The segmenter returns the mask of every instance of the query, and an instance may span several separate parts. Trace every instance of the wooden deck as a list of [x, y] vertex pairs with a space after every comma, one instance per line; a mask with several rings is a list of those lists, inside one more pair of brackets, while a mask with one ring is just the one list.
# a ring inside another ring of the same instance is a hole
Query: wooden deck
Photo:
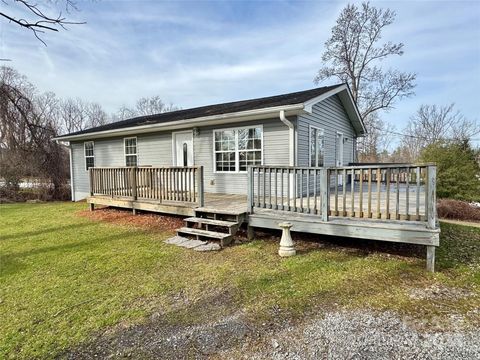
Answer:
[[248, 169], [248, 195], [217, 194], [203, 192], [203, 167], [133, 168], [93, 168], [90, 172], [90, 183], [91, 195], [87, 200], [93, 210], [94, 205], [102, 205], [132, 209], [134, 213], [139, 210], [202, 218], [210, 216], [217, 220], [232, 218], [239, 224], [247, 222], [249, 236], [253, 235], [255, 228], [279, 229], [279, 223], [288, 221], [293, 225], [290, 231], [364, 239], [418, 244], [427, 246], [427, 268], [433, 272], [434, 250], [439, 244], [439, 228], [436, 213], [436, 196], [435, 192], [436, 170], [432, 164], [416, 165], [403, 164], [382, 166], [378, 164], [374, 166], [345, 167], [341, 168], [279, 167], [253, 166]]

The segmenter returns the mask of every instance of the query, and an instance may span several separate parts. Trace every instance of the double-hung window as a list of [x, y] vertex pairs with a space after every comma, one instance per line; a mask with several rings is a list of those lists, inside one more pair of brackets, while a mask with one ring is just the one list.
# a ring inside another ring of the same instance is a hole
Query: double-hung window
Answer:
[[215, 170], [218, 172], [246, 172], [249, 165], [262, 165], [262, 127], [249, 127], [247, 128], [216, 130], [214, 132], [214, 144]]
[[94, 155], [94, 142], [92, 141], [86, 141], [88, 142], [84, 142], [84, 148], [85, 164], [85, 168], [88, 172], [89, 168], [90, 168], [95, 166]]
[[130, 138], [125, 138], [124, 140], [124, 144], [125, 160], [126, 166], [137, 166], [137, 139], [136, 137], [132, 137]]
[[310, 167], [324, 167], [324, 130], [311, 126], [309, 135], [310, 139]]

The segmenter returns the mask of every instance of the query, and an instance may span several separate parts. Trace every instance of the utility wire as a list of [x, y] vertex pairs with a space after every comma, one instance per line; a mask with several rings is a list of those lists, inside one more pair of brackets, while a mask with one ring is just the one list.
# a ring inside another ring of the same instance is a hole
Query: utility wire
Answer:
[[[374, 129], [384, 133], [391, 134], [404, 137], [414, 138], [422, 140], [429, 140], [429, 139], [425, 137], [407, 134], [379, 128], [375, 127], [371, 127]], [[480, 138], [470, 138], [467, 140], [476, 141], [480, 141]], [[454, 141], [459, 139], [449, 138], [444, 138], [444, 140]], [[475, 135], [479, 134], [478, 133], [478, 132], [474, 134]]]

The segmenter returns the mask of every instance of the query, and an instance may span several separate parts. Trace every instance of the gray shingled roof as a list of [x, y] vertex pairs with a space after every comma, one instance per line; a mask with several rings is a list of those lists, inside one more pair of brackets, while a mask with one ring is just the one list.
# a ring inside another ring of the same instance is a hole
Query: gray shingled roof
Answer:
[[337, 85], [329, 86], [274, 96], [238, 101], [205, 106], [169, 112], [153, 115], [137, 117], [79, 131], [61, 136], [68, 136], [86, 134], [95, 132], [126, 128], [138, 126], [177, 121], [224, 114], [280, 106], [298, 104], [302, 103], [321, 95], [335, 88], [343, 85], [342, 83]]

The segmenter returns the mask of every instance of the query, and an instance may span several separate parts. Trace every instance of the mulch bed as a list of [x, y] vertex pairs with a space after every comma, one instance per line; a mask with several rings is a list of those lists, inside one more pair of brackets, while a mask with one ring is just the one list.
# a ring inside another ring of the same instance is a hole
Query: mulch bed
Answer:
[[145, 230], [154, 230], [173, 231], [183, 226], [183, 218], [178, 216], [168, 215], [163, 215], [152, 213], [139, 213], [137, 210], [137, 215], [133, 215], [131, 210], [105, 207], [103, 208], [98, 208], [93, 211], [85, 210], [77, 212], [79, 216], [91, 219], [95, 221], [99, 221], [132, 227], [141, 228]]

